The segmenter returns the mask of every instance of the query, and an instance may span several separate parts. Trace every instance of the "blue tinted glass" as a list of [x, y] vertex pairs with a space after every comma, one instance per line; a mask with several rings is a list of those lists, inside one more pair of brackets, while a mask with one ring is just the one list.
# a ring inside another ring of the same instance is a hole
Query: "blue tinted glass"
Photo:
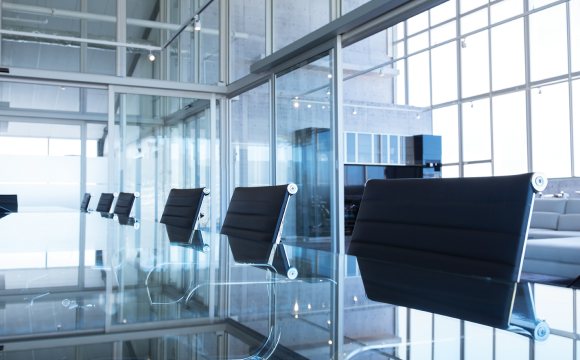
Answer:
[[380, 135], [376, 134], [375, 136], [374, 134], [374, 153], [373, 151], [374, 157], [374, 163], [381, 163], [381, 159], [380, 154], [381, 156], [380, 149]]
[[395, 135], [391, 135], [390, 138], [389, 151], [390, 155], [390, 159], [389, 163], [396, 164], [400, 163], [399, 162], [399, 137]]
[[346, 257], [347, 263], [347, 276], [351, 277], [352, 276], [356, 276], [356, 267], [357, 265], [355, 256], [348, 256]]
[[356, 162], [356, 134], [354, 133], [347, 133], [346, 145], [347, 151], [347, 157], [346, 162]]
[[384, 169], [386, 169], [382, 166], [367, 166], [366, 169], [367, 177], [367, 181], [371, 179], [385, 179]]
[[362, 185], [364, 184], [364, 177], [363, 173], [364, 171], [364, 167], [362, 166], [356, 166], [348, 165], [346, 166], [345, 167], [345, 175], [346, 181], [345, 186]]
[[358, 163], [372, 163], [372, 134], [358, 134]]
[[389, 163], [389, 147], [388, 143], [389, 135], [381, 135], [382, 148], [381, 155], [381, 162], [384, 163]]

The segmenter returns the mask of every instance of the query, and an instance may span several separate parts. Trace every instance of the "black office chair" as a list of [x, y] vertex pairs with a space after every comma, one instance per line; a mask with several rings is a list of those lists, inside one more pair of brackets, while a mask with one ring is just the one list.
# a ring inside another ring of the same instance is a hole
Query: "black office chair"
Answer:
[[191, 229], [197, 228], [199, 219], [205, 215], [201, 213], [201, 209], [204, 198], [210, 194], [210, 189], [206, 188], [198, 188], [196, 189], [172, 189], [167, 200], [160, 222], [167, 225]]
[[86, 212], [88, 211], [88, 207], [92, 196], [90, 193], [85, 193], [83, 199], [81, 203], [80, 210]]
[[263, 187], [239, 187], [235, 189], [220, 234], [227, 235], [235, 262], [244, 263], [258, 263], [267, 264], [276, 269], [277, 273], [287, 276], [292, 279], [297, 277], [298, 273], [296, 269], [289, 264], [284, 246], [280, 244], [284, 218], [290, 196], [295, 195], [298, 189], [296, 185], [292, 183], [287, 185]]
[[121, 215], [129, 217], [131, 216], [131, 212], [136, 198], [139, 197], [139, 193], [127, 193], [121, 192], [118, 197], [113, 213], [116, 215]]
[[114, 194], [108, 193], [102, 193], [101, 195], [95, 211], [97, 212], [106, 213], [110, 213], [112, 208], [113, 202], [115, 197]]
[[548, 181], [542, 173], [509, 176], [476, 178], [432, 179], [371, 180], [367, 182], [354, 229], [348, 254], [413, 267], [470, 276], [478, 276], [510, 282], [518, 282], [520, 274], [535, 193], [544, 190]]
[[18, 202], [17, 195], [0, 195], [0, 212], [18, 212]]

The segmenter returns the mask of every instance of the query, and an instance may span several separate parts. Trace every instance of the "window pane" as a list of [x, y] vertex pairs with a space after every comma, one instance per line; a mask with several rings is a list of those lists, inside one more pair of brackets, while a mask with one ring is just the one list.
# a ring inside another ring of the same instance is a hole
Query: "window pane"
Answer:
[[529, 5], [528, 5], [530, 10], [533, 10], [552, 3], [558, 1], [556, 0], [529, 0]]
[[533, 171], [542, 172], [549, 178], [567, 177], [571, 176], [570, 152], [570, 128], [568, 82], [546, 87], [542, 87], [541, 92], [534, 90], [532, 92], [532, 149]]
[[570, 19], [571, 41], [572, 70], [574, 72], [580, 71], [580, 0], [573, 0], [569, 2], [570, 10]]
[[411, 359], [432, 359], [432, 348], [431, 344], [432, 338], [432, 324], [433, 314], [417, 310], [411, 309], [410, 314], [410, 336], [413, 340], [410, 346]]
[[409, 104], [418, 107], [423, 107], [430, 106], [429, 62], [429, 53], [427, 51], [408, 58], [409, 70], [408, 76], [409, 82]]
[[463, 161], [475, 161], [491, 159], [491, 146], [490, 123], [490, 112], [489, 99], [482, 99], [484, 100], [475, 101], [471, 103], [466, 103], [462, 105], [463, 113]]
[[[434, 315], [434, 353], [433, 360], [460, 360], [461, 356], [460, 355], [461, 346], [460, 341], [461, 337], [460, 330], [460, 320], [439, 315]], [[444, 177], [449, 177], [444, 174], [449, 167], [443, 167]]]
[[265, 17], [266, 9], [265, 0], [238, 0], [229, 2], [230, 9], [229, 13], [230, 19], [230, 82], [237, 80], [250, 73], [250, 67], [253, 63], [262, 59], [265, 55], [265, 30], [266, 26], [265, 21]]
[[459, 177], [459, 166], [457, 165], [453, 165], [451, 166], [443, 166], [442, 169], [442, 177], [445, 178], [455, 178]]
[[452, 21], [450, 22], [435, 28], [431, 30], [431, 44], [432, 46], [446, 41], [456, 37], [456, 21]]
[[493, 360], [493, 328], [473, 323], [465, 322], [465, 341], [464, 345], [465, 349], [465, 360]]
[[[572, 102], [573, 106], [573, 119], [574, 141], [574, 162], [575, 176], [580, 176], [580, 80], [572, 81], [572, 88], [573, 98]], [[580, 314], [580, 310], [578, 313]]]
[[80, 88], [21, 83], [0, 82], [0, 101], [6, 103], [5, 106], [11, 108], [60, 111], [80, 112]]
[[371, 144], [372, 139], [371, 134], [358, 134], [358, 163], [372, 163], [372, 142]]
[[435, 48], [431, 50], [432, 82], [433, 91], [432, 96], [434, 105], [456, 100], [458, 99], [457, 90], [457, 46], [455, 41], [448, 44]]
[[527, 155], [526, 105], [525, 92], [519, 92], [493, 98], [493, 127], [494, 167], [494, 175], [506, 175], [519, 174], [528, 172]]
[[427, 10], [407, 20], [407, 35], [409, 36], [423, 30], [427, 29], [429, 20], [428, 18], [429, 14]]
[[203, 28], [210, 31], [198, 31], [200, 39], [200, 67], [199, 71], [200, 75], [199, 83], [208, 84], [217, 84], [219, 81], [219, 53], [220, 49], [219, 45], [220, 41], [218, 36], [214, 35], [219, 32], [219, 3], [214, 1], [200, 14], [200, 20]]
[[356, 162], [356, 134], [354, 133], [347, 133], [346, 142], [346, 146], [347, 152], [346, 161], [349, 162]]
[[481, 6], [485, 5], [489, 2], [486, 0], [461, 0], [460, 3], [460, 9], [461, 13], [464, 13], [477, 8]]
[[418, 35], [412, 37], [408, 39], [407, 46], [408, 44], [408, 53], [411, 54], [426, 48], [429, 47], [429, 32], [425, 32]]
[[491, 163], [480, 163], [476, 164], [468, 164], [464, 166], [464, 177], [481, 177], [492, 176], [492, 168]]
[[574, 290], [572, 289], [538, 284], [534, 284], [534, 294], [537, 316], [539, 318], [548, 320], [551, 329], [565, 331], [570, 333], [574, 331], [573, 326], [574, 320], [572, 316], [574, 304], [573, 300]]
[[366, 3], [370, 1], [371, 0], [342, 0], [342, 15], [343, 15], [353, 10]]
[[566, 4], [561, 4], [531, 15], [530, 16], [530, 46], [531, 80], [533, 81], [540, 80], [564, 74], [568, 72], [567, 44]]
[[381, 152], [380, 147], [381, 149], [380, 135], [376, 134], [373, 137], [373, 142], [374, 146], [373, 157], [374, 163], [379, 163], [383, 162], [381, 158]]
[[438, 135], [442, 137], [442, 163], [455, 163], [459, 162], [459, 145], [458, 136], [459, 132], [458, 127], [458, 110], [456, 105], [444, 108], [433, 110], [433, 135]]
[[525, 70], [524, 39], [524, 23], [523, 19], [518, 19], [491, 29], [492, 43], [492, 82], [494, 91], [524, 84], [525, 80]]
[[550, 335], [550, 337], [546, 341], [542, 342], [534, 342], [534, 360], [551, 360], [555, 359], [562, 360], [573, 360], [573, 340], [571, 339], [558, 336], [554, 335]]
[[461, 28], [461, 35], [466, 34], [485, 27], [488, 26], [488, 9], [486, 8], [469, 15], [462, 17], [460, 22]]
[[496, 340], [495, 347], [495, 360], [530, 360], [529, 349], [530, 339], [523, 336], [506, 331], [496, 330], [495, 339]]
[[266, 186], [270, 185], [269, 158], [270, 125], [269, 105], [269, 84], [266, 83], [230, 100], [232, 118], [231, 123], [232, 175], [235, 187], [246, 186]]
[[488, 31], [482, 31], [465, 39], [466, 46], [461, 48], [460, 52], [461, 56], [462, 92], [461, 97], [465, 98], [489, 92], [489, 62]]
[[522, 0], [504, 0], [491, 6], [491, 23], [493, 24], [510, 18], [520, 14], [523, 12], [523, 4]]
[[456, 17], [456, 0], [449, 0], [435, 7], [430, 10], [430, 14], [431, 26], [436, 25], [446, 20]]
[[[378, 65], [383, 64], [391, 60], [388, 47], [387, 30], [384, 30], [346, 47], [343, 50], [343, 71], [344, 77], [351, 76], [362, 70], [377, 66]], [[380, 70], [376, 70], [377, 74]]]
[[395, 70], [398, 70], [398, 75], [394, 79], [394, 103], [398, 105], [406, 105], [406, 95], [405, 97], [406, 92], [405, 71], [405, 61], [399, 61], [394, 64]]
[[392, 164], [399, 164], [401, 163], [400, 158], [400, 137], [395, 135], [391, 135], [389, 141], [389, 151], [390, 161], [388, 161]]
[[330, 15], [329, 0], [296, 0], [292, 1], [273, 1], [274, 19], [274, 52], [286, 46], [321, 27], [329, 22]]

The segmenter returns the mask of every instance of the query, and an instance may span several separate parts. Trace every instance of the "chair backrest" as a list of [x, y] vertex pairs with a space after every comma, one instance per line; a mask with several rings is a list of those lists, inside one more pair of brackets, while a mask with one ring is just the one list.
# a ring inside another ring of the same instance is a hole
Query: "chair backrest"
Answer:
[[283, 219], [290, 196], [297, 192], [297, 186], [293, 183], [286, 185], [262, 187], [240, 187], [236, 188], [232, 197], [230, 203], [222, 228], [221, 233], [229, 237], [273, 243], [279, 242], [283, 224]]
[[82, 200], [80, 208], [83, 211], [88, 211], [88, 207], [91, 199], [91, 194], [89, 193], [85, 193]]
[[102, 193], [99, 200], [96, 210], [96, 212], [109, 213], [111, 210], [113, 204], [114, 198], [114, 194], [110, 193]]
[[197, 221], [199, 217], [204, 197], [210, 195], [210, 189], [206, 188], [198, 188], [196, 189], [172, 189], [168, 197], [160, 222], [169, 225], [190, 229], [194, 229]]
[[489, 277], [507, 281], [518, 281], [521, 269], [535, 193], [545, 188], [547, 180], [541, 173], [510, 176], [476, 178], [432, 179], [371, 180], [367, 183], [354, 229], [348, 254], [432, 270], [468, 275]]
[[118, 197], [113, 213], [119, 215], [131, 216], [130, 215], [136, 196], [134, 193], [127, 193], [121, 192]]
[[18, 210], [18, 204], [17, 195], [0, 195], [0, 212], [17, 212]]

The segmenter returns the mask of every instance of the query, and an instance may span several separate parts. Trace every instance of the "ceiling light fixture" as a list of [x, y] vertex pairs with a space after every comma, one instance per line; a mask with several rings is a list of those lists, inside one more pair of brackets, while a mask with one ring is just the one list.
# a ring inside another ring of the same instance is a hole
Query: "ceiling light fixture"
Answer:
[[150, 52], [149, 56], [148, 54], [148, 58], [150, 61], [154, 61], [156, 57], [153, 55], [151, 51]]
[[199, 15], [197, 15], [195, 16], [194, 25], [194, 30], [199, 31], [201, 30], [201, 25]]
[[311, 108], [311, 107], [310, 103], [307, 107], [310, 108]]
[[63, 86], [61, 86], [61, 90], [65, 90], [67, 89]]
[[298, 108], [299, 107], [299, 103], [297, 102], [295, 102], [294, 105], [295, 108]]
[[466, 48], [467, 46], [465, 38], [462, 38], [461, 41], [461, 46], [462, 48]]
[[356, 115], [357, 113], [356, 109], [353, 109], [353, 113], [351, 114]]
[[542, 91], [540, 86], [538, 94], [542, 94]]
[[379, 76], [383, 77], [381, 76], [384, 76], [383, 68], [380, 68], [379, 75]]
[[331, 88], [327, 87], [327, 95], [330, 95], [330, 89]]
[[474, 106], [472, 101], [471, 104], [471, 108], [475, 107]]
[[420, 119], [420, 114], [418, 113], [417, 112], [416, 119]]
[[332, 78], [332, 74], [328, 74], [328, 77], [329, 79]]

